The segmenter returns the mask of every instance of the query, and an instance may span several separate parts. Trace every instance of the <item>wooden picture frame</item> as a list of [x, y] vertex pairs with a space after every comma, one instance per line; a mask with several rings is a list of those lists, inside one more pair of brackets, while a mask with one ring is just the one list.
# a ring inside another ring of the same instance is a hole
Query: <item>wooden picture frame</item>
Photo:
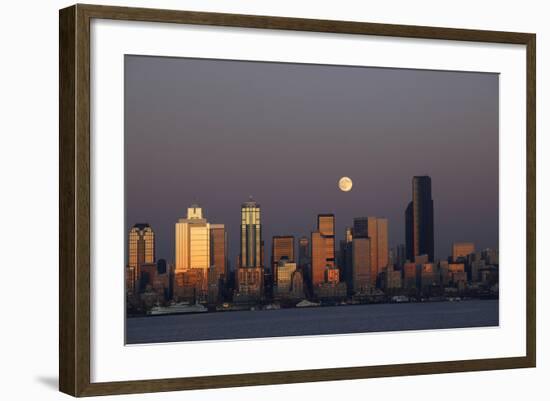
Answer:
[[[536, 363], [536, 292], [535, 254], [536, 246], [535, 221], [536, 214], [535, 161], [535, 67], [536, 35], [528, 33], [519, 33], [336, 21], [245, 15], [85, 5], [80, 4], [60, 10], [59, 22], [60, 34], [60, 99], [59, 108], [60, 138], [60, 193], [59, 214], [60, 218], [59, 369], [59, 387], [62, 392], [75, 396], [83, 396], [197, 389], [368, 378], [533, 367]], [[526, 139], [527, 143], [527, 245], [526, 356], [518, 357], [359, 367], [321, 369], [302, 371], [288, 371], [181, 378], [92, 383], [90, 379], [90, 156], [90, 21], [95, 18], [102, 19], [157, 22], [251, 28], [264, 28], [285, 30], [463, 41], [515, 44], [526, 45], [527, 99]]]

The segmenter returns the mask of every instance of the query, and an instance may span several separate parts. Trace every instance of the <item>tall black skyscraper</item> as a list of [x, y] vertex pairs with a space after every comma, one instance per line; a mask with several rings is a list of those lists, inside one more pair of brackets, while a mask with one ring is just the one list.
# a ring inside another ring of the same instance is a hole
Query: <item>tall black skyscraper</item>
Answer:
[[408, 205], [405, 213], [406, 227], [406, 253], [407, 259], [413, 261], [416, 255], [428, 255], [429, 261], [434, 261], [434, 216], [431, 186], [431, 178], [428, 176], [414, 176], [412, 182], [412, 200]]

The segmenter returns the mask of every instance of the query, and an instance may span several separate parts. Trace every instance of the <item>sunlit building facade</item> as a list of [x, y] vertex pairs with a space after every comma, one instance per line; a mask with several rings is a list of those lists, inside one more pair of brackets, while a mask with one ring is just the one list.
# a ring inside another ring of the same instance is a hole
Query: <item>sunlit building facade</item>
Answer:
[[284, 259], [289, 262], [295, 262], [294, 255], [294, 236], [274, 236], [272, 239], [272, 250], [271, 267], [273, 274], [274, 282], [277, 282], [277, 277], [278, 271], [277, 267], [280, 261]]
[[241, 206], [241, 216], [240, 259], [240, 267], [260, 267], [263, 265], [262, 254], [262, 236], [260, 210], [260, 205], [256, 202], [251, 200], [251, 201], [243, 203]]
[[456, 262], [459, 258], [466, 258], [470, 255], [474, 253], [475, 253], [475, 244], [472, 242], [455, 242], [454, 244], [453, 242], [452, 255], [452, 260]]
[[263, 295], [264, 279], [264, 247], [262, 237], [261, 212], [260, 206], [256, 201], [251, 200], [241, 205], [241, 225], [239, 266], [237, 274], [238, 292], [240, 298], [244, 299], [259, 298]]
[[353, 235], [354, 238], [370, 238], [370, 276], [369, 274], [370, 285], [374, 287], [376, 284], [379, 273], [383, 271], [388, 264], [388, 220], [385, 218], [371, 217], [360, 217], [354, 218]]
[[325, 240], [325, 245], [326, 265], [331, 266], [335, 266], [335, 218], [334, 214], [319, 214], [318, 217], [318, 230]]
[[222, 288], [228, 277], [227, 264], [227, 234], [224, 224], [210, 224], [210, 267], [208, 271], [208, 303], [214, 303], [219, 301], [222, 294]]
[[296, 263], [287, 261], [286, 259], [281, 259], [276, 267], [277, 274], [276, 289], [276, 294], [280, 296], [284, 296], [289, 294], [291, 289], [292, 281], [292, 277], [297, 268]]
[[227, 277], [227, 233], [224, 224], [210, 224], [210, 265], [214, 268], [213, 272], [218, 279]]
[[197, 205], [192, 205], [187, 212], [187, 218], [179, 219], [175, 226], [175, 250], [176, 274], [192, 269], [199, 269], [204, 270], [205, 277], [210, 265], [210, 225], [203, 216], [202, 209]]
[[377, 274], [384, 270], [387, 266], [389, 262], [388, 235], [388, 220], [385, 218], [377, 218]]
[[326, 268], [327, 264], [327, 260], [326, 245], [325, 238], [318, 232], [313, 232], [311, 235], [311, 248], [312, 252], [311, 265], [311, 275], [312, 285], [316, 286], [324, 282], [324, 272]]
[[330, 268], [335, 267], [335, 219], [333, 214], [320, 214], [317, 219], [318, 229], [311, 234], [311, 255], [312, 285], [315, 286], [325, 282], [325, 272], [328, 266]]

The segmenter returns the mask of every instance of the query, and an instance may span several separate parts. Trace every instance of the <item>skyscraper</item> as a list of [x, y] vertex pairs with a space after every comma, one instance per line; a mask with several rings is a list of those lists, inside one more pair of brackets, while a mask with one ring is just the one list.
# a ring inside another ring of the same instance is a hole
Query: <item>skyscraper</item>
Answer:
[[175, 257], [176, 265], [175, 270], [176, 274], [188, 271], [190, 269], [201, 269], [205, 278], [210, 264], [210, 225], [204, 217], [203, 219], [202, 209], [197, 205], [192, 205], [187, 211], [187, 218], [180, 218], [175, 226], [175, 235], [176, 239], [175, 248]]
[[251, 200], [241, 205], [241, 214], [240, 261], [240, 267], [262, 267], [261, 248], [262, 237], [261, 232], [260, 206], [257, 202]]
[[213, 273], [218, 281], [220, 278], [227, 279], [227, 235], [224, 224], [210, 224], [210, 264], [214, 269], [214, 273]]
[[335, 266], [335, 219], [334, 214], [319, 214], [318, 217], [318, 230], [325, 240], [326, 256], [327, 265], [332, 267]]
[[311, 247], [312, 251], [311, 266], [311, 283], [314, 287], [324, 282], [324, 272], [327, 265], [326, 245], [325, 238], [317, 231], [311, 233]]
[[153, 230], [148, 223], [137, 223], [129, 230], [128, 245], [128, 256], [127, 279], [128, 285], [134, 287], [126, 289], [134, 291], [139, 280], [141, 268], [141, 266], [147, 263], [154, 263], [155, 259], [155, 235]]
[[353, 229], [350, 227], [346, 227], [345, 232], [344, 239], [340, 241], [340, 246], [338, 264], [341, 272], [340, 276], [346, 283], [349, 291], [353, 290], [353, 276], [352, 246], [353, 236]]
[[311, 263], [312, 275], [312, 285], [317, 286], [325, 281], [325, 270], [329, 267], [335, 267], [335, 220], [333, 214], [319, 214], [317, 220], [318, 226], [317, 231], [311, 233], [311, 247], [312, 259]]
[[354, 219], [353, 234], [353, 238], [370, 238], [370, 275], [369, 279], [372, 286], [376, 286], [378, 275], [388, 264], [388, 220], [384, 218], [370, 217], [359, 217]]
[[278, 264], [281, 259], [286, 259], [286, 261], [290, 263], [295, 262], [294, 255], [294, 236], [274, 236], [272, 239], [272, 248], [271, 269], [273, 276], [274, 282], [277, 282], [277, 268]]
[[387, 267], [388, 263], [389, 252], [388, 247], [388, 220], [385, 218], [377, 218], [377, 256], [377, 274]]
[[428, 176], [414, 176], [412, 180], [412, 200], [407, 207], [405, 214], [406, 226], [406, 247], [408, 260], [413, 260], [415, 256], [426, 254], [430, 262], [434, 260], [434, 217], [433, 219], [434, 210], [432, 197], [431, 178]]
[[264, 279], [263, 258], [264, 247], [262, 237], [260, 205], [256, 202], [252, 200], [241, 204], [241, 229], [239, 266], [237, 275], [238, 287], [238, 293], [243, 299], [258, 298], [262, 296], [263, 292]]
[[371, 248], [370, 246], [371, 242], [369, 238], [363, 237], [353, 238], [352, 243], [352, 265], [351, 284], [352, 288], [355, 293], [360, 292], [370, 287], [371, 283], [370, 277], [371, 273]]

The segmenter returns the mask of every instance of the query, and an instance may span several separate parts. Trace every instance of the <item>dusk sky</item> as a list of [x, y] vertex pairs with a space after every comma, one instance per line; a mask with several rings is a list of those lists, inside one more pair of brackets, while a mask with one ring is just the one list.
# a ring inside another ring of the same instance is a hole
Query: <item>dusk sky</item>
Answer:
[[[239, 246], [240, 205], [252, 196], [261, 205], [267, 265], [271, 254], [271, 236], [278, 235], [310, 236], [319, 213], [335, 213], [338, 240], [342, 238], [346, 226], [351, 226], [353, 217], [375, 216], [388, 218], [390, 247], [405, 242], [405, 209], [411, 197], [413, 175], [431, 175], [434, 206], [435, 258], [446, 258], [451, 252], [452, 242], [473, 241], [478, 249], [489, 247], [498, 248], [498, 103], [499, 74], [218, 60], [135, 56], [125, 56], [125, 165], [126, 229], [139, 222], [150, 223], [156, 234], [156, 256], [174, 262], [174, 225], [192, 203], [199, 203], [210, 223], [224, 223], [228, 232], [230, 265], [234, 268]], [[353, 181], [352, 192], [341, 192], [336, 184], [341, 176], [349, 176]]]

